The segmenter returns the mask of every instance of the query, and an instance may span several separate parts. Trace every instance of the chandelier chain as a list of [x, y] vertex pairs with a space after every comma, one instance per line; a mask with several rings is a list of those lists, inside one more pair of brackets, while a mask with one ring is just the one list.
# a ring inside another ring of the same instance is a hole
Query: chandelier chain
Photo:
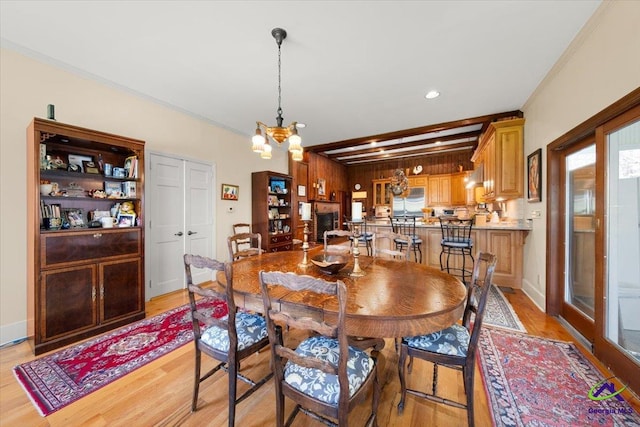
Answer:
[[278, 109], [277, 111], [279, 118], [282, 114], [281, 101], [281, 45], [282, 44], [278, 43]]

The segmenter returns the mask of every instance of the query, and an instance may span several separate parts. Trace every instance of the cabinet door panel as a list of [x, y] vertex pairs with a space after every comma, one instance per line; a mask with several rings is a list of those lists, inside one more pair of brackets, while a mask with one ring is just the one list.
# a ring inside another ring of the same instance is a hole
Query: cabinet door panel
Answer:
[[94, 265], [48, 271], [42, 273], [39, 317], [40, 316], [42, 339], [50, 339], [61, 335], [73, 333], [88, 329], [97, 324], [96, 307], [94, 300], [96, 289], [96, 269]]
[[64, 233], [46, 234], [41, 237], [42, 268], [64, 263], [85, 261], [104, 257], [130, 255], [137, 255], [141, 253], [141, 243], [140, 228], [128, 230], [104, 231], [100, 229], [78, 233]]
[[140, 259], [129, 259], [122, 261], [116, 261], [103, 263], [99, 265], [100, 276], [101, 323], [110, 321], [123, 316], [138, 312], [142, 310], [142, 287], [139, 285], [142, 279], [142, 263]]

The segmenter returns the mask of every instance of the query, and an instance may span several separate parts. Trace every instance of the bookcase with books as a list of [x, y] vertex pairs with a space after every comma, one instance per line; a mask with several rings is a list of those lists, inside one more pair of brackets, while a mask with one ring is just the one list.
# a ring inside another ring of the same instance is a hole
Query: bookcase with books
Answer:
[[123, 325], [144, 317], [144, 141], [38, 118], [34, 118], [27, 130], [27, 152], [28, 308], [27, 325], [34, 352], [38, 354]]
[[292, 182], [292, 176], [270, 171], [252, 172], [252, 227], [253, 231], [261, 234], [263, 249], [269, 252], [288, 251], [293, 249], [293, 233], [291, 228], [292, 214], [291, 196]]

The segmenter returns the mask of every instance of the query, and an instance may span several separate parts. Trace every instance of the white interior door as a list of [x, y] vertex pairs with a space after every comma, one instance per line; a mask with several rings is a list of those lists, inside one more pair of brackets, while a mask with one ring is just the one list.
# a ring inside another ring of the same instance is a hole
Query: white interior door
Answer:
[[[213, 257], [213, 244], [215, 240], [213, 234], [213, 171], [210, 165], [193, 162], [185, 162], [185, 228], [186, 232], [185, 241], [185, 253]], [[211, 274], [206, 270], [193, 269], [192, 276], [194, 283], [199, 283], [211, 279]]]
[[[213, 247], [213, 171], [212, 166], [179, 158], [152, 153], [150, 157], [147, 190], [149, 210], [147, 239], [149, 243], [146, 260], [149, 283], [146, 294], [147, 299], [184, 288], [185, 280], [183, 256], [186, 252], [212, 257]], [[208, 280], [208, 275], [194, 270], [194, 282]]]

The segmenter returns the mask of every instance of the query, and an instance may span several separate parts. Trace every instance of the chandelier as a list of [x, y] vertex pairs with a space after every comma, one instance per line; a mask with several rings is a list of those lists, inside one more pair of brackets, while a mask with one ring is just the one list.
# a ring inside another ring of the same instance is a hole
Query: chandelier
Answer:
[[268, 159], [272, 158], [270, 140], [274, 141], [279, 145], [288, 139], [289, 145], [289, 150], [292, 154], [292, 160], [299, 161], [303, 159], [302, 153], [301, 138], [298, 134], [298, 129], [305, 126], [294, 121], [288, 127], [283, 127], [283, 121], [281, 103], [281, 45], [287, 34], [286, 30], [279, 28], [274, 28], [271, 33], [275, 40], [278, 46], [278, 107], [277, 111], [278, 115], [276, 119], [277, 126], [270, 127], [259, 121], [256, 122], [256, 129], [255, 134], [252, 138], [253, 147], [253, 151], [260, 154], [261, 158]]

